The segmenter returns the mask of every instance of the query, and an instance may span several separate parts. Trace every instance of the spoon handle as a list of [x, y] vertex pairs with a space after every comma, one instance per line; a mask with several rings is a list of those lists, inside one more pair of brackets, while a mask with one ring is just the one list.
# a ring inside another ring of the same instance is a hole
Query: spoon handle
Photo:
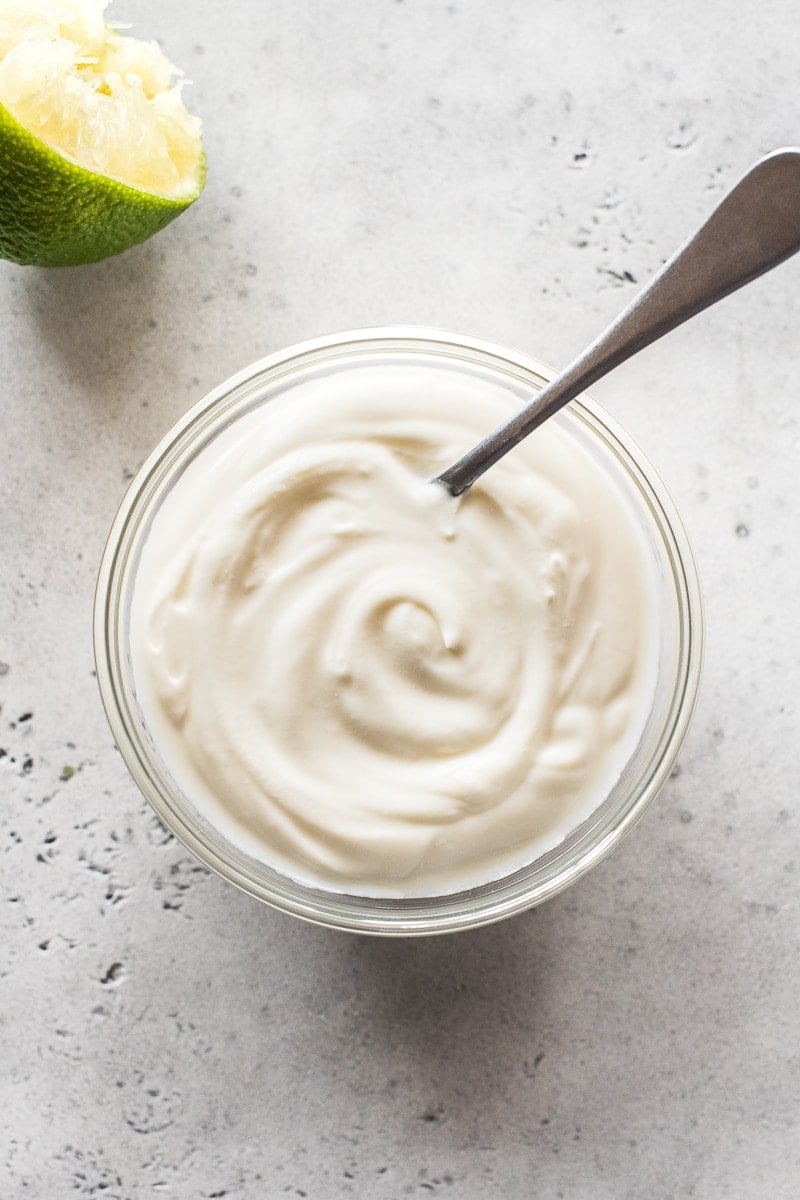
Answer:
[[702, 227], [685, 242], [616, 320], [573, 362], [540, 390], [528, 404], [437, 478], [455, 495], [459, 495], [516, 444], [567, 403], [628, 358], [707, 307], [782, 262], [800, 248], [800, 148], [777, 149], [757, 162], [719, 204]]

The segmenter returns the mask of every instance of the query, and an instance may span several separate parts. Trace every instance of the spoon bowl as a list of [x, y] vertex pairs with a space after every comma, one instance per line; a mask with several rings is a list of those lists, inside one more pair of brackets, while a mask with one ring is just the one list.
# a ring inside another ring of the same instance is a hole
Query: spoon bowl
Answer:
[[352, 381], [365, 371], [384, 369], [417, 387], [421, 372], [452, 372], [466, 384], [486, 381], [506, 394], [508, 411], [547, 386], [553, 372], [527, 355], [474, 338], [425, 329], [398, 327], [333, 335], [290, 348], [258, 362], [219, 387], [182, 418], [150, 455], [132, 482], [112, 528], [100, 570], [95, 611], [95, 646], [98, 682], [115, 739], [134, 779], [163, 822], [203, 863], [247, 893], [283, 911], [324, 926], [386, 936], [437, 934], [485, 925], [541, 903], [575, 882], [610, 852], [637, 821], [666, 780], [689, 727], [701, 668], [702, 610], [697, 574], [685, 531], [664, 484], [636, 442], [597, 402], [585, 395], [554, 419], [567, 437], [574, 438], [623, 495], [642, 542], [656, 589], [652, 635], [656, 645], [657, 676], [643, 731], [619, 777], [588, 818], [555, 847], [514, 872], [464, 891], [401, 899], [323, 891], [285, 875], [244, 852], [205, 819], [168, 765], [155, 732], [148, 724], [134, 674], [131, 643], [131, 607], [142, 556], [151, 529], [185, 472], [201, 462], [205, 448], [251, 412], [333, 373]]

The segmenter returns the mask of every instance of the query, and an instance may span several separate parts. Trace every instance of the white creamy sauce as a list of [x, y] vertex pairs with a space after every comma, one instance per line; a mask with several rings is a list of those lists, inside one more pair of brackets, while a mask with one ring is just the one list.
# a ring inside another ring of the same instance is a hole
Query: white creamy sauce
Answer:
[[438, 895], [494, 880], [552, 849], [603, 801], [638, 743], [655, 680], [654, 600], [646, 557], [623, 494], [565, 426], [548, 422], [458, 500], [427, 480], [507, 416], [520, 399], [498, 384], [445, 367], [361, 367], [301, 383], [239, 420], [203, 450], [172, 489], [146, 538], [130, 616], [134, 670], [144, 718], [170, 772], [194, 808], [238, 848], [295, 879], [330, 890], [385, 897]]

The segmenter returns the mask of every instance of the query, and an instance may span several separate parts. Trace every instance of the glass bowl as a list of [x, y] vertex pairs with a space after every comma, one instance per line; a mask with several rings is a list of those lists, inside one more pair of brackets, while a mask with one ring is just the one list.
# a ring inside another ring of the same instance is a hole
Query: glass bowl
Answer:
[[137, 702], [129, 640], [130, 608], [139, 557], [153, 519], [169, 489], [202, 448], [239, 417], [300, 382], [330, 372], [349, 371], [363, 364], [441, 365], [502, 383], [519, 405], [553, 376], [553, 371], [529, 356], [470, 337], [411, 326], [342, 333], [309, 341], [264, 358], [228, 380], [191, 409], [160, 442], [134, 478], [113, 523], [101, 563], [95, 603], [94, 630], [98, 683], [113, 735], [134, 780], [166, 826], [209, 868], [257, 899], [306, 920], [334, 928], [381, 935], [436, 934], [480, 926], [525, 910], [559, 893], [604, 858], [636, 822], [666, 780], [687, 731], [696, 698], [701, 667], [702, 617], [699, 581], [686, 533], [663, 483], [637, 444], [596, 401], [585, 395], [551, 419], [564, 424], [602, 464], [626, 496], [651, 558], [656, 590], [658, 673], [652, 704], [641, 738], [614, 787], [595, 811], [558, 846], [521, 869], [496, 881], [450, 895], [397, 900], [347, 895], [309, 887], [275, 871], [232, 845], [199, 814], [171, 777]]

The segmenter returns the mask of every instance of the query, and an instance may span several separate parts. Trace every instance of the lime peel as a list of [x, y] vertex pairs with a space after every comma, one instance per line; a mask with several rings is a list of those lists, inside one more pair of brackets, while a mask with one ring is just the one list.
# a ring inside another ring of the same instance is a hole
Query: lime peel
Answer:
[[205, 165], [199, 120], [188, 112], [181, 96], [182, 82], [172, 83], [176, 70], [155, 44], [124, 36], [104, 24], [105, 0], [0, 0], [0, 254], [17, 262], [53, 266], [92, 262], [126, 249], [163, 228], [197, 198], [204, 184]]

